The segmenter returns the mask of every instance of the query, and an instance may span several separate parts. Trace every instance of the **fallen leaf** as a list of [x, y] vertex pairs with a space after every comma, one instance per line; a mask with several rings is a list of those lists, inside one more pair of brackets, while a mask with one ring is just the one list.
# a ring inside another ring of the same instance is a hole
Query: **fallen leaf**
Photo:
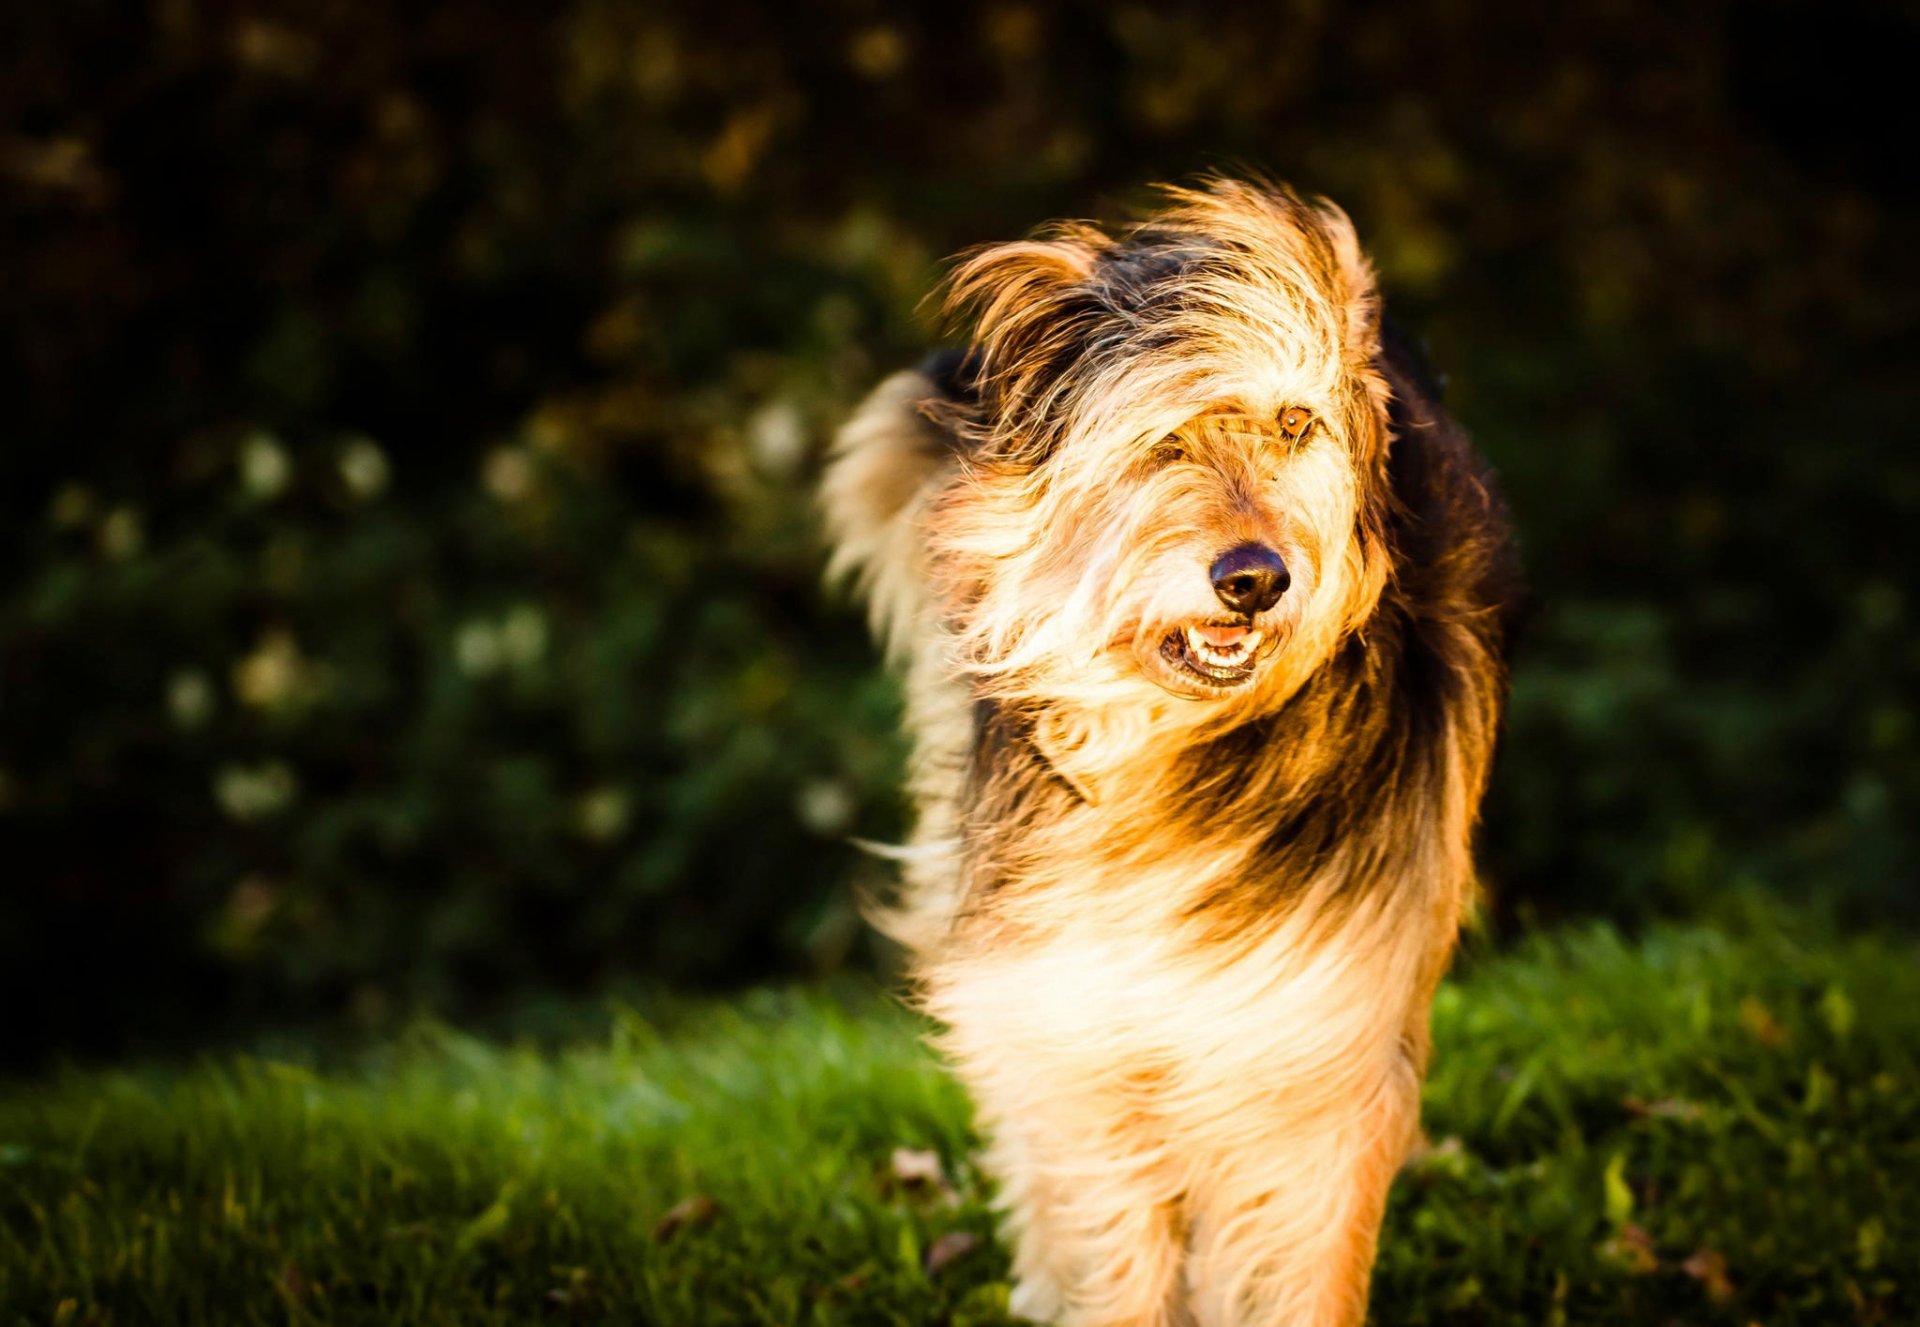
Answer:
[[1704, 1118], [1704, 1109], [1699, 1103], [1675, 1098], [1666, 1098], [1651, 1100], [1630, 1096], [1622, 1099], [1621, 1105], [1633, 1115], [1645, 1118], [1664, 1119], [1687, 1123], [1696, 1123]]
[[951, 1264], [971, 1253], [980, 1244], [977, 1236], [964, 1232], [950, 1232], [940, 1236], [928, 1247], [924, 1259], [924, 1269], [928, 1276], [935, 1276]]
[[592, 1312], [597, 1307], [590, 1266], [552, 1265], [549, 1270], [553, 1275], [565, 1277], [567, 1284], [549, 1289], [545, 1295], [545, 1301], [575, 1317]]
[[1424, 1138], [1409, 1155], [1404, 1164], [1404, 1169], [1421, 1175], [1459, 1178], [1470, 1173], [1473, 1167], [1473, 1160], [1459, 1136], [1451, 1135], [1437, 1142]]
[[1632, 1275], [1648, 1275], [1659, 1268], [1659, 1261], [1652, 1238], [1643, 1228], [1631, 1223], [1620, 1226], [1618, 1233], [1599, 1247], [1603, 1255], [1620, 1264]]
[[1727, 1275], [1727, 1262], [1723, 1255], [1712, 1249], [1703, 1247], [1697, 1250], [1682, 1263], [1682, 1270], [1701, 1283], [1711, 1301], [1717, 1304], [1727, 1303], [1735, 1297], [1735, 1289]]
[[1771, 1012], [1757, 997], [1748, 996], [1740, 1005], [1739, 1012], [1742, 1023], [1752, 1035], [1764, 1045], [1770, 1048], [1778, 1048], [1788, 1040], [1788, 1033]]
[[711, 1197], [702, 1193], [685, 1198], [664, 1213], [654, 1227], [653, 1237], [657, 1242], [667, 1239], [683, 1228], [705, 1225], [717, 1215], [718, 1207]]
[[931, 1150], [899, 1147], [892, 1150], [889, 1169], [896, 1180], [909, 1187], [923, 1184], [937, 1186], [944, 1185], [944, 1175], [938, 1154]]
[[892, 1151], [887, 1169], [882, 1176], [882, 1188], [896, 1186], [906, 1193], [921, 1197], [937, 1197], [949, 1206], [958, 1206], [959, 1195], [944, 1173], [939, 1155], [931, 1150], [900, 1147]]

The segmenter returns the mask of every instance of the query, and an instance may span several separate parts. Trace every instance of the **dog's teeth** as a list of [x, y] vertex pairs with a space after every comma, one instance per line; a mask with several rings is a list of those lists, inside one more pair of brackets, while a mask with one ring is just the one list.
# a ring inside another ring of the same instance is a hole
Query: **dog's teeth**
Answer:
[[1189, 626], [1183, 629], [1182, 634], [1190, 659], [1203, 668], [1214, 670], [1242, 670], [1248, 665], [1263, 638], [1261, 633], [1249, 629], [1228, 645], [1218, 645], [1209, 640], [1198, 627]]

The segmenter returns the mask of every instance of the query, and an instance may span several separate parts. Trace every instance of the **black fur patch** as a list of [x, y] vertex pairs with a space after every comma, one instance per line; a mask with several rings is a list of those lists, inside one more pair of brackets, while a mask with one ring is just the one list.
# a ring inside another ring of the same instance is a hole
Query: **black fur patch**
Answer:
[[928, 354], [918, 366], [918, 372], [930, 380], [945, 399], [967, 407], [977, 405], [979, 398], [977, 379], [980, 366], [977, 351], [971, 346], [941, 348]]

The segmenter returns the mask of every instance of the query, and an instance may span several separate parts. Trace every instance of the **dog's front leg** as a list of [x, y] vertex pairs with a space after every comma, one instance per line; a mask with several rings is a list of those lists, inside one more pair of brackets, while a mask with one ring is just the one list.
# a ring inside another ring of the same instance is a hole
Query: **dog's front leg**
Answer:
[[1142, 1118], [1087, 1098], [1038, 1102], [1027, 1096], [1020, 1116], [995, 1125], [984, 1165], [1000, 1180], [1006, 1232], [1014, 1245], [1014, 1288], [1010, 1308], [1021, 1317], [1065, 1327], [1192, 1327], [1180, 1303], [1180, 1269], [1184, 1248], [1184, 1220], [1178, 1194], [1171, 1191], [1164, 1163], [1153, 1151], [1157, 1135]]
[[1194, 1317], [1201, 1327], [1360, 1327], [1366, 1316], [1370, 1271], [1389, 1186], [1417, 1134], [1419, 1082], [1412, 1064], [1403, 1058], [1339, 1115], [1290, 1122], [1267, 1137], [1242, 1133], [1235, 1148], [1216, 1159], [1209, 1182], [1193, 1195], [1194, 1218], [1187, 1278]]

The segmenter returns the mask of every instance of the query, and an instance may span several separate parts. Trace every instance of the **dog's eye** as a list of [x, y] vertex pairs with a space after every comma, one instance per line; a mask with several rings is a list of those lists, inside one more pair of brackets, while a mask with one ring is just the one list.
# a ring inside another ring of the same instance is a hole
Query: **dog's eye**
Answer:
[[1184, 461], [1188, 455], [1186, 447], [1176, 435], [1169, 434], [1153, 446], [1149, 453], [1149, 461], [1156, 466], [1165, 466]]
[[1297, 444], [1304, 439], [1313, 426], [1314, 420], [1312, 413], [1302, 407], [1294, 406], [1286, 409], [1279, 414], [1277, 423], [1283, 439], [1290, 444]]

